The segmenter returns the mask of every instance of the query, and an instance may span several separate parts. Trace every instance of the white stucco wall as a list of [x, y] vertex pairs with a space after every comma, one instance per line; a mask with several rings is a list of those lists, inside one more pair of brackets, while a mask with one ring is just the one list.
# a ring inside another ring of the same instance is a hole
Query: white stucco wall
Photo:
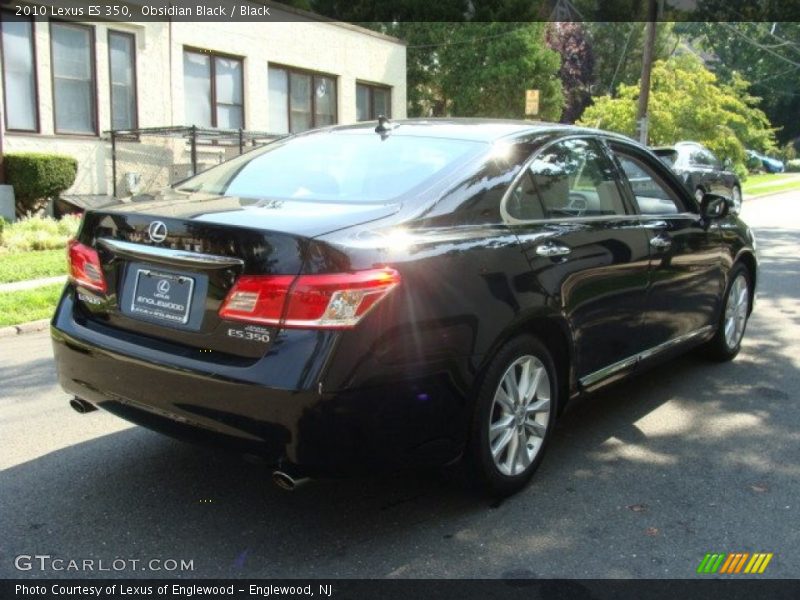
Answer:
[[[392, 117], [406, 117], [406, 48], [401, 43], [350, 25], [307, 20], [302, 22], [136, 23], [92, 23], [95, 42], [97, 111], [101, 136], [58, 135], [54, 134], [49, 22], [35, 22], [37, 77], [40, 129], [37, 134], [4, 132], [2, 149], [5, 153], [22, 151], [53, 152], [74, 156], [79, 164], [77, 180], [67, 194], [112, 194], [110, 144], [101, 133], [111, 128], [107, 35], [109, 29], [134, 33], [136, 37], [138, 127], [184, 126], [183, 49], [187, 46], [243, 57], [245, 129], [269, 131], [268, 65], [272, 63], [335, 75], [337, 79], [338, 123], [350, 123], [356, 120], [356, 81], [384, 84], [392, 88]], [[164, 154], [165, 143], [153, 147], [153, 165], [142, 167], [144, 183], [164, 183], [162, 174], [155, 173], [159, 164], [169, 160]], [[118, 184], [131, 167], [118, 163]], [[129, 144], [123, 149], [131, 154], [147, 155], [147, 148], [131, 149]]]

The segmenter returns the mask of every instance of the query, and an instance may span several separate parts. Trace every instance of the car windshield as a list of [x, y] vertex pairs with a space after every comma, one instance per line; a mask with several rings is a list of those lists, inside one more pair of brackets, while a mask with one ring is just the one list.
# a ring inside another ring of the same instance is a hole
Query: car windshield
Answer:
[[251, 198], [302, 199], [337, 202], [383, 202], [399, 196], [422, 184], [461, 159], [487, 149], [486, 143], [467, 140], [373, 134], [332, 132], [302, 136], [271, 144], [204, 172], [181, 183], [177, 189]]

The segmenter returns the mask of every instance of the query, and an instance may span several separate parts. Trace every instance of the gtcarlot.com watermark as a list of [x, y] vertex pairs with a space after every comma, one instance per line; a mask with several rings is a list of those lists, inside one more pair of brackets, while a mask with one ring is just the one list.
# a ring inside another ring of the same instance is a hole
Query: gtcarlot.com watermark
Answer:
[[137, 571], [168, 572], [186, 572], [195, 570], [193, 560], [152, 558], [148, 559], [128, 558], [101, 559], [87, 558], [66, 558], [45, 554], [39, 554], [33, 555], [23, 554], [14, 557], [14, 567], [19, 571], [50, 572], [114, 572]]

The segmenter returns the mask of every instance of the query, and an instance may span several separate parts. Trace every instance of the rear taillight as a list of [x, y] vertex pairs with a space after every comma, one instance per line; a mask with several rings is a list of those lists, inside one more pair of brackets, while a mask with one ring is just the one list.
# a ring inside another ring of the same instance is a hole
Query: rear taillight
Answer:
[[107, 293], [107, 288], [100, 261], [99, 256], [96, 250], [75, 240], [71, 240], [68, 245], [68, 254], [70, 270], [70, 278], [72, 282], [78, 285], [103, 293]]
[[364, 315], [400, 283], [400, 275], [393, 269], [386, 268], [344, 273], [294, 276], [241, 276], [230, 291], [219, 312], [221, 318], [256, 323], [276, 325], [283, 319], [283, 326], [298, 328], [347, 328], [355, 326]]

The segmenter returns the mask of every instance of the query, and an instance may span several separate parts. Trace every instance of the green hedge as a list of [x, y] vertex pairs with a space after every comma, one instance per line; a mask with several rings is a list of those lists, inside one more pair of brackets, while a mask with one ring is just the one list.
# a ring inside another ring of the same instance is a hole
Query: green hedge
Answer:
[[800, 172], [800, 159], [795, 159], [786, 161], [786, 169], [785, 167], [786, 172]]
[[77, 171], [77, 161], [72, 157], [52, 154], [34, 153], [9, 153], [4, 156], [5, 170], [7, 183], [13, 185], [18, 213], [20, 214], [40, 208], [41, 201], [49, 198], [56, 197], [68, 188], [74, 183]]

